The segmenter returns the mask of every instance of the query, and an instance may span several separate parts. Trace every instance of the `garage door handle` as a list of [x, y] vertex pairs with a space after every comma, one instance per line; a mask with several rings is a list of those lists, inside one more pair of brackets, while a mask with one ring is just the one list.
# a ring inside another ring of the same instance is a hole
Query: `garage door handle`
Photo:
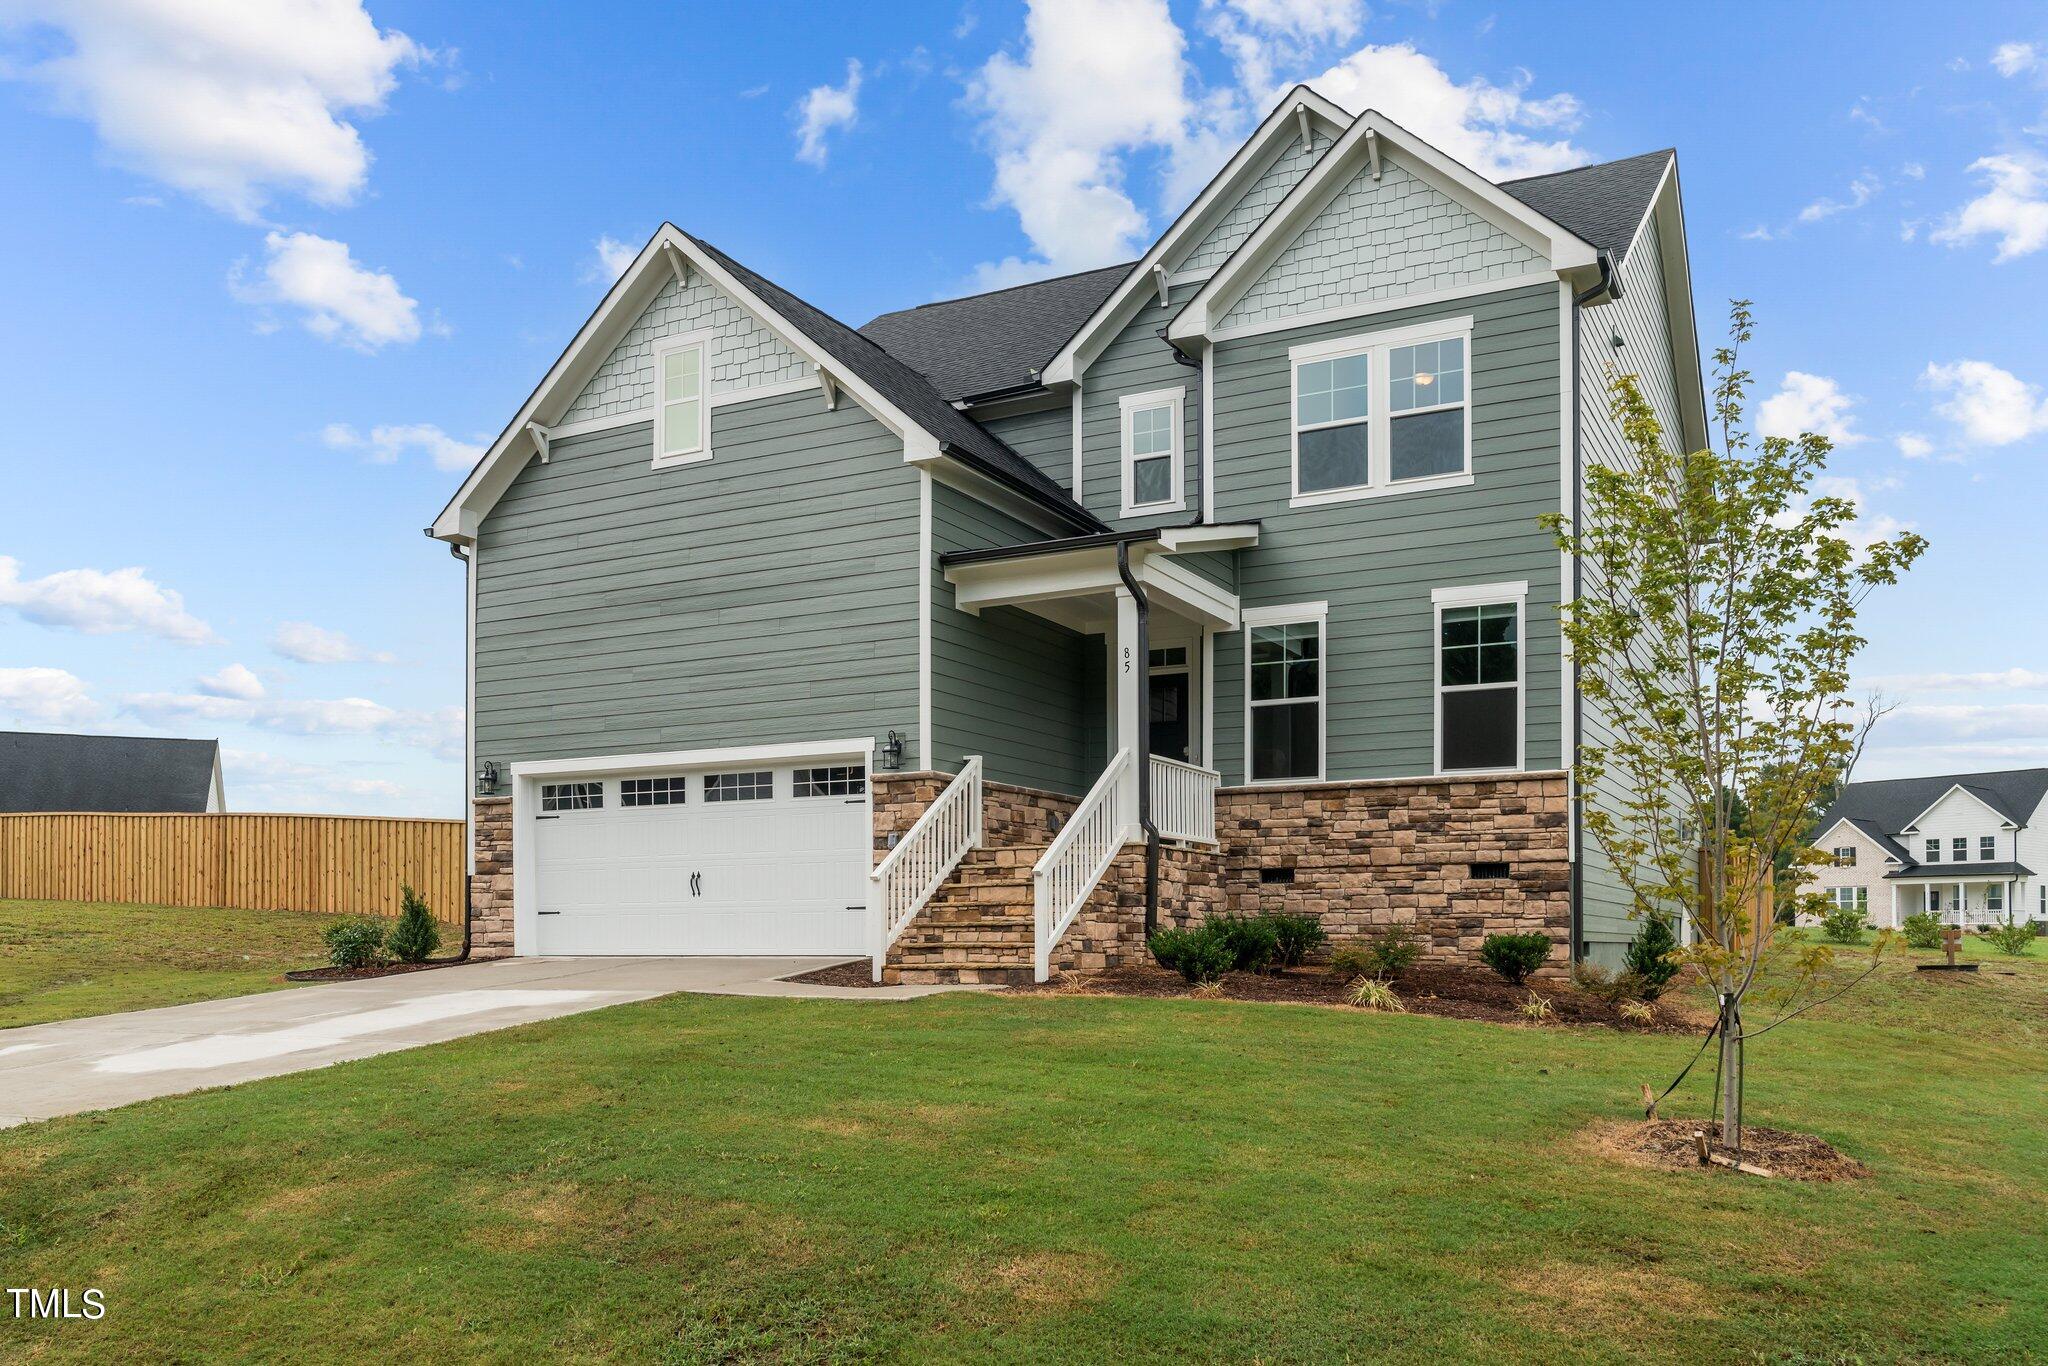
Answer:
[[543, 910], [536, 913], [541, 916], [556, 916], [562, 913], [554, 910]]

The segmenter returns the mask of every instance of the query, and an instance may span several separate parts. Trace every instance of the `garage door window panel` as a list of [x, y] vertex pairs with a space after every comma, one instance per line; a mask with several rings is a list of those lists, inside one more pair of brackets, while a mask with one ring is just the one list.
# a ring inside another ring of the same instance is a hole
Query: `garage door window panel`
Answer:
[[541, 789], [541, 811], [551, 813], [567, 811], [602, 809], [604, 803], [603, 782], [587, 781], [543, 785]]
[[724, 802], [770, 800], [773, 796], [773, 771], [744, 771], [739, 772], [714, 773], [706, 775], [704, 797], [707, 802]]
[[620, 806], [625, 807], [652, 807], [684, 804], [686, 797], [686, 779], [680, 775], [625, 779], [620, 783]]
[[815, 797], [842, 797], [862, 795], [867, 790], [865, 765], [841, 765], [837, 766], [798, 768], [793, 774], [793, 795], [798, 798]]

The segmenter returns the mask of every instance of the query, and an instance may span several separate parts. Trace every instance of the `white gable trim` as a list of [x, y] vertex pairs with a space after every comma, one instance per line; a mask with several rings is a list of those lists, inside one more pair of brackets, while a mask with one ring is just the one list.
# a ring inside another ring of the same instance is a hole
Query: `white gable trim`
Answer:
[[581, 389], [646, 306], [672, 278], [681, 278], [685, 266], [736, 301], [778, 340], [811, 362], [818, 372], [903, 440], [907, 461], [939, 456], [941, 443], [754, 294], [673, 225], [664, 223], [637, 255], [427, 531], [431, 536], [457, 543], [473, 542], [482, 520], [537, 448], [530, 426], [548, 427], [565, 413]]
[[1170, 323], [1167, 336], [1171, 342], [1207, 343], [1216, 324], [1373, 154], [1384, 152], [1379, 143], [1404, 154], [1403, 165], [1420, 179], [1470, 211], [1495, 224], [1545, 257], [1554, 273], [1567, 278], [1590, 275], [1597, 267], [1597, 253], [1588, 243], [1377, 112], [1366, 109]]
[[2001, 824], [2002, 828], [2011, 829], [2017, 828], [2012, 820], [1996, 810], [1962, 784], [1953, 784], [1902, 828], [1899, 833], [1917, 832], [1921, 821], [1955, 794], [1960, 793], [1978, 806]]
[[1668, 335], [1675, 371], [1684, 443], [1688, 450], [1708, 445], [1708, 420], [1684, 218], [1675, 155], [1669, 158], [1657, 189], [1624, 257], [1632, 257], [1636, 246], [1654, 222], [1658, 230]]
[[[1198, 240], [1221, 221], [1256, 180], [1299, 137], [1301, 126], [1318, 127], [1334, 141], [1350, 121], [1343, 109], [1304, 86], [1298, 86], [1281, 100], [1190, 206], [1172, 223], [1116, 289], [1047, 365], [1040, 380], [1048, 386], [1074, 383], [1155, 290], [1154, 272], [1182, 246]], [[1168, 275], [1169, 287], [1191, 277]]]

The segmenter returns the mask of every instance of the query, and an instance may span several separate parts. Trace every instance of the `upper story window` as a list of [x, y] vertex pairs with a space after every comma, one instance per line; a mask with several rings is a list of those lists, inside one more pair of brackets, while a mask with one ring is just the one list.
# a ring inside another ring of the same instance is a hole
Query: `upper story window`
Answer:
[[1924, 843], [1924, 862], [1933, 863], [1941, 861], [1941, 841], [1937, 838], [1927, 838]]
[[1835, 867], [1856, 867], [1856, 849], [1852, 846], [1837, 847], [1832, 851]]
[[1122, 419], [1122, 514], [1126, 516], [1183, 509], [1185, 505], [1183, 470], [1183, 390], [1174, 389], [1127, 395], [1120, 400]]
[[1247, 778], [1254, 783], [1323, 777], [1326, 605], [1319, 603], [1298, 606], [1247, 609], [1243, 615], [1247, 638]]
[[1437, 768], [1439, 772], [1516, 769], [1522, 768], [1522, 617], [1527, 585], [1520, 582], [1438, 590], [1433, 594], [1437, 623]]
[[704, 460], [711, 456], [709, 418], [709, 342], [704, 336], [694, 335], [657, 341], [653, 354], [656, 382], [654, 465], [659, 466]]
[[1469, 366], [1471, 319], [1467, 317], [1292, 347], [1289, 352], [1293, 414], [1293, 506], [1304, 506], [1471, 483]]
[[1967, 837], [1960, 836], [1951, 838], [1951, 860], [1957, 862], [1967, 862], [1969, 858], [1969, 842]]
[[1991, 835], [1985, 835], [1979, 837], [1979, 859], [1986, 862], [1994, 860], [1996, 856], [1996, 837]]

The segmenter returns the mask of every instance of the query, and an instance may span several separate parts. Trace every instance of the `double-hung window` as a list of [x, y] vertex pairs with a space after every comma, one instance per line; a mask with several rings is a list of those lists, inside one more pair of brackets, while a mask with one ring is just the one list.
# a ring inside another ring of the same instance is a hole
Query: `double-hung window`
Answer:
[[1120, 401], [1122, 430], [1122, 516], [1181, 510], [1185, 507], [1183, 468], [1183, 389], [1171, 389], [1124, 396]]
[[1838, 867], [1856, 867], [1856, 850], [1854, 846], [1841, 846], [1833, 849], [1834, 864]]
[[1470, 345], [1471, 318], [1463, 317], [1381, 332], [1300, 345], [1290, 349], [1293, 444], [1293, 506], [1305, 506], [1471, 483]]
[[1868, 902], [1868, 889], [1860, 887], [1842, 887], [1834, 890], [1834, 896], [1839, 910], [1867, 912]]
[[2002, 884], [1996, 883], [1987, 884], [1985, 899], [1985, 910], [1992, 912], [2002, 912], [2004, 908], [2004, 889]]
[[653, 349], [655, 384], [655, 440], [653, 464], [660, 466], [698, 461], [711, 458], [709, 416], [709, 338], [701, 334], [658, 340]]
[[1932, 863], [1941, 862], [1941, 841], [1937, 838], [1929, 838], [1924, 841], [1924, 862]]
[[1991, 862], [1996, 858], [1996, 837], [1991, 835], [1979, 836], [1979, 861]]
[[1440, 589], [1433, 594], [1436, 649], [1436, 757], [1438, 772], [1511, 770], [1523, 767], [1523, 704], [1522, 641], [1527, 582], [1518, 582]]
[[1951, 860], [1955, 862], [1969, 862], [1969, 842], [1967, 836], [1952, 837], [1951, 844]]
[[1247, 689], [1247, 768], [1250, 782], [1274, 782], [1322, 778], [1324, 765], [1327, 609], [1323, 602], [1293, 606], [1245, 609], [1243, 616], [1246, 639]]

